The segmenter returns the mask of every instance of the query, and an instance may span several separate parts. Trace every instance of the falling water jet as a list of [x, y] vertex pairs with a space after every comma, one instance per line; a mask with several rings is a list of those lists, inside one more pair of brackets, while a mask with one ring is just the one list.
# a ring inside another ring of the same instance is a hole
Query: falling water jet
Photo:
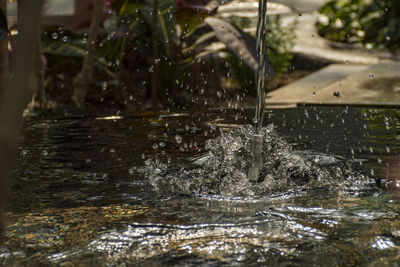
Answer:
[[262, 127], [263, 120], [264, 114], [265, 92], [264, 88], [265, 84], [266, 68], [265, 53], [266, 45], [265, 47], [266, 27], [266, 20], [267, 4], [267, 0], [259, 0], [257, 33], [256, 31], [257, 44], [256, 49], [257, 49], [258, 65], [256, 75], [257, 94], [257, 98], [255, 114], [254, 122], [256, 127], [258, 133]]
[[266, 69], [265, 52], [266, 20], [267, 4], [267, 0], [259, 0], [258, 15], [258, 22], [256, 35], [257, 43], [256, 50], [257, 48], [258, 65], [256, 73], [257, 97], [255, 112], [255, 117], [253, 121], [255, 123], [256, 131], [255, 135], [253, 137], [252, 143], [251, 162], [248, 174], [248, 178], [253, 181], [257, 181], [261, 170], [263, 165], [263, 161], [261, 153], [261, 149], [263, 145], [263, 135], [261, 134], [261, 130], [264, 116], [265, 98], [265, 92], [264, 88], [265, 84]]

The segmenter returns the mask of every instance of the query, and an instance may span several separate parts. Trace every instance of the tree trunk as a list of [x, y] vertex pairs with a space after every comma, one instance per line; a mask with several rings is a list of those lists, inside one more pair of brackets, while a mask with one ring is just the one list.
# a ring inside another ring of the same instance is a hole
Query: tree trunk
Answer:
[[82, 68], [80, 73], [75, 77], [74, 82], [74, 87], [72, 99], [76, 105], [80, 108], [84, 106], [86, 98], [87, 91], [91, 84], [93, 79], [93, 67], [95, 56], [96, 42], [97, 38], [104, 6], [104, 0], [97, 0], [93, 12], [91, 25], [89, 31], [86, 52], [83, 62]]
[[[9, 77], [9, 62], [8, 41], [8, 37], [4, 38], [6, 39], [0, 41], [0, 99], [2, 99], [3, 93], [7, 85]], [[5, 16], [7, 19], [7, 0], [0, 0], [0, 8], [2, 9]]]
[[34, 72], [35, 62], [35, 45], [29, 45], [35, 43], [37, 36], [37, 28], [40, 22], [41, 9], [43, 2], [42, 0], [33, 1], [31, 0], [25, 0], [23, 7], [20, 11], [22, 15], [18, 18], [19, 30], [11, 66], [12, 66], [12, 76], [7, 88], [4, 91], [0, 113], [0, 217], [0, 232], [3, 233], [5, 228], [4, 214], [7, 206], [6, 203], [8, 195], [8, 189], [10, 182], [10, 173], [14, 167], [18, 133], [23, 111], [29, 99], [30, 93], [28, 88], [32, 88], [31, 80], [26, 77], [32, 77]]
[[43, 56], [41, 40], [41, 31], [40, 26], [39, 24], [36, 30], [36, 50], [35, 57], [36, 55], [35, 66], [35, 82], [37, 86], [36, 90], [40, 108], [43, 109], [47, 108], [47, 98], [44, 85], [44, 73]]
[[[34, 30], [36, 35], [32, 43], [34, 48], [35, 53], [35, 58], [34, 67], [35, 71], [25, 78], [30, 79], [30, 86], [29, 88], [31, 93], [32, 101], [28, 107], [32, 109], [36, 107], [45, 108], [47, 107], [47, 97], [45, 92], [44, 83], [43, 55], [42, 51], [41, 38], [41, 28], [39, 22]], [[20, 20], [24, 15], [24, 11], [26, 7], [28, 0], [18, 0], [17, 11], [18, 26], [20, 24]]]
[[160, 106], [159, 93], [159, 85], [158, 87], [159, 80], [158, 47], [158, 35], [159, 37], [158, 28], [158, 15], [159, 13], [158, 0], [154, 0], [153, 10], [152, 15], [153, 15], [152, 28], [151, 42], [152, 46], [152, 66], [153, 70], [151, 73], [151, 102], [152, 108], [155, 112], [156, 111], [158, 110]]

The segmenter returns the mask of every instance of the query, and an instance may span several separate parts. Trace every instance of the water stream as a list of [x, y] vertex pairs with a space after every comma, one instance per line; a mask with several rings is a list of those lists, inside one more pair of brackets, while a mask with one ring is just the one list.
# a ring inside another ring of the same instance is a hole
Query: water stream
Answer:
[[267, 5], [267, 0], [259, 0], [258, 13], [258, 21], [256, 34], [257, 44], [256, 51], [257, 49], [258, 65], [256, 75], [256, 82], [257, 98], [255, 110], [255, 117], [253, 121], [255, 124], [256, 132], [252, 140], [252, 147], [250, 155], [250, 162], [251, 162], [248, 174], [248, 179], [254, 181], [258, 180], [263, 164], [262, 151], [261, 151], [263, 144], [263, 137], [261, 134], [261, 130], [264, 118], [265, 98], [265, 91], [266, 67], [265, 54], [266, 46], [265, 42], [266, 36], [266, 27]]
[[259, 0], [258, 13], [258, 21], [256, 34], [257, 44], [257, 48], [256, 46], [258, 61], [258, 66], [256, 74], [256, 80], [257, 100], [255, 110], [255, 115], [254, 122], [257, 130], [261, 129], [263, 123], [265, 102], [265, 91], [266, 67], [265, 55], [266, 47], [265, 41], [266, 37], [266, 27], [267, 5], [267, 0]]

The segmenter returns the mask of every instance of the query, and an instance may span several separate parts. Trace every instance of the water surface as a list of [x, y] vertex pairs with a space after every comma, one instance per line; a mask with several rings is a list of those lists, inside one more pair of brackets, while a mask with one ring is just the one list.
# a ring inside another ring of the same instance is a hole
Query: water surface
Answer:
[[349, 182], [343, 179], [334, 184], [295, 187], [258, 196], [187, 195], [176, 192], [159, 192], [140, 169], [157, 160], [185, 170], [191, 166], [187, 159], [208, 153], [205, 149], [206, 140], [220, 135], [220, 130], [251, 122], [254, 110], [206, 110], [183, 113], [133, 117], [64, 118], [47, 120], [31, 119], [24, 122], [23, 137], [20, 141], [18, 168], [14, 171], [15, 180], [9, 215], [10, 224], [7, 234], [7, 242], [0, 250], [1, 264], [36, 262], [54, 265], [80, 262], [90, 265], [118, 266], [125, 262], [134, 265], [246, 265], [267, 264], [273, 266], [353, 265], [392, 266], [399, 262], [400, 236], [399, 150], [400, 114], [397, 109], [373, 109], [350, 107], [301, 107], [296, 109], [266, 110], [265, 119], [274, 123], [276, 133], [293, 146], [297, 154], [333, 169], [341, 162], [348, 161], [357, 177]]

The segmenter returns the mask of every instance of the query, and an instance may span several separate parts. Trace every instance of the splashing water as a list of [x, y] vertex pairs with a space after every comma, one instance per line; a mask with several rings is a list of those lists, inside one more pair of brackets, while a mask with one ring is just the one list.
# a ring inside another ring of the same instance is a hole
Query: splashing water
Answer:
[[[342, 182], [351, 181], [354, 174], [346, 162], [333, 156], [318, 156], [306, 158], [293, 151], [290, 145], [273, 131], [273, 125], [271, 124], [257, 132], [256, 128], [250, 125], [242, 127], [229, 129], [221, 132], [220, 136], [206, 142], [207, 153], [189, 159], [189, 163], [180, 166], [169, 164], [165, 164], [159, 161], [149, 161], [145, 167], [138, 170], [150, 179], [148, 180], [159, 194], [169, 196], [173, 194], [184, 195], [242, 197], [256, 197], [284, 191], [295, 188], [302, 188], [333, 185], [337, 187]], [[261, 142], [262, 146], [257, 146], [261, 161], [260, 172], [256, 179], [247, 175], [252, 169], [252, 162], [248, 157], [254, 148], [254, 141]]]
[[187, 195], [216, 195], [232, 197], [255, 197], [296, 188], [327, 186], [333, 185], [338, 186], [349, 181], [353, 181], [355, 175], [346, 161], [338, 162], [337, 158], [328, 156], [329, 160], [336, 164], [322, 167], [320, 158], [325, 159], [325, 156], [317, 155], [317, 159], [308, 159], [293, 151], [290, 145], [283, 139], [273, 132], [273, 124], [263, 127], [265, 99], [265, 82], [267, 74], [267, 60], [265, 56], [266, 20], [267, 0], [259, 0], [259, 19], [257, 29], [257, 46], [258, 66], [256, 74], [257, 92], [257, 101], [255, 109], [254, 126], [250, 125], [221, 131], [221, 136], [208, 140], [206, 146], [208, 152], [190, 160], [189, 164], [176, 166], [169, 164], [165, 164], [158, 160], [154, 161], [147, 161], [146, 166], [138, 171], [146, 175], [157, 192], [168, 195], [172, 193]]

